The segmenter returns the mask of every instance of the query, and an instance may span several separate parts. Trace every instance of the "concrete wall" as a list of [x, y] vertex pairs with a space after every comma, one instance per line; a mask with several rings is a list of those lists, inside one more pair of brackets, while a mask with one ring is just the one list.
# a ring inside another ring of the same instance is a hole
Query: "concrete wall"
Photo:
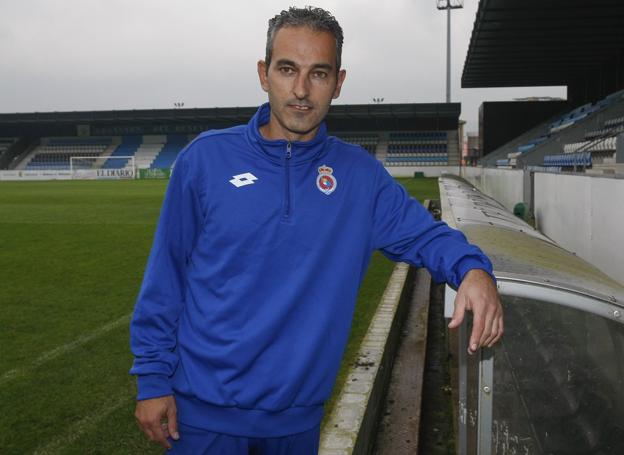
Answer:
[[529, 196], [524, 194], [524, 172], [521, 170], [511, 170], [490, 168], [472, 167], [462, 168], [462, 176], [472, 184], [486, 194], [492, 197], [501, 203], [511, 211], [518, 202], [530, 202]]
[[413, 177], [415, 172], [423, 172], [425, 177], [438, 177], [442, 174], [452, 174], [459, 175], [459, 165], [454, 166], [385, 166], [389, 173], [394, 177]]
[[571, 251], [594, 265], [616, 280], [624, 284], [624, 180], [581, 176], [541, 173], [535, 173], [534, 206], [537, 228], [567, 250]]
[[516, 203], [522, 201], [530, 203], [536, 219], [537, 228], [564, 248], [575, 253], [618, 281], [624, 284], [624, 180], [604, 177], [565, 174], [535, 173], [533, 189], [531, 187], [529, 173], [521, 170], [510, 170], [474, 167], [462, 168], [462, 176], [486, 194], [494, 198], [511, 210]]

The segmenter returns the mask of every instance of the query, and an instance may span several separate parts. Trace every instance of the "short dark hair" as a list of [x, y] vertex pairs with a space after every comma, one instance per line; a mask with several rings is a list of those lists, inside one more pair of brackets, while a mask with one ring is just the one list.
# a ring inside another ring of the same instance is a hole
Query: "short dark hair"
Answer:
[[265, 60], [267, 69], [267, 72], [271, 62], [274, 37], [278, 30], [284, 27], [299, 27], [306, 26], [316, 31], [327, 31], [334, 35], [336, 42], [336, 71], [340, 70], [342, 46], [344, 38], [342, 29], [335, 17], [330, 12], [318, 7], [307, 6], [303, 8], [291, 7], [287, 10], [284, 10], [279, 14], [269, 20], [269, 24], [267, 36]]

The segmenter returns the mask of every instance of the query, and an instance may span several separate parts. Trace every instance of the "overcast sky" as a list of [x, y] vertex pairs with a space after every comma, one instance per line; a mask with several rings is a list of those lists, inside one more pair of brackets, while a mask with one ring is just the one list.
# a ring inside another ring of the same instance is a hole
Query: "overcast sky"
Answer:
[[[348, 73], [340, 98], [334, 104], [369, 104], [373, 97], [384, 97], [386, 103], [444, 102], [445, 96], [446, 13], [436, 10], [436, 0], [319, 0], [315, 1], [237, 0], [218, 1], [196, 0], [0, 0], [0, 113], [14, 112], [170, 108], [174, 102], [184, 102], [186, 107], [217, 107], [257, 105], [267, 100], [257, 81], [256, 61], [264, 56], [267, 20], [287, 6], [312, 4], [331, 10], [344, 29], [343, 66]], [[566, 96], [565, 88], [460, 89], [460, 79], [478, 4], [478, 0], [466, 0], [464, 9], [452, 12], [452, 100], [462, 102], [462, 119], [468, 120], [468, 130], [476, 132], [478, 107], [483, 100], [505, 100], [526, 96]]]

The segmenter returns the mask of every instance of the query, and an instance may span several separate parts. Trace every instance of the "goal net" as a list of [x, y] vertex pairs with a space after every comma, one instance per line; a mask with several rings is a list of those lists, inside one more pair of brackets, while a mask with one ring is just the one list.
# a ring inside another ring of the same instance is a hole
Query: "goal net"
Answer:
[[72, 156], [70, 159], [70, 171], [73, 179], [133, 179], [137, 177], [136, 169], [135, 156]]

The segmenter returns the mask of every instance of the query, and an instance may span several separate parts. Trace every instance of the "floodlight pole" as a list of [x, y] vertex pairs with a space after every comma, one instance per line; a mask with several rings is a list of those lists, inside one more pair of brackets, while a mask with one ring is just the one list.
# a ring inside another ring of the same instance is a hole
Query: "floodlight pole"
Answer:
[[451, 10], [463, 8], [463, 0], [437, 0], [437, 9], [447, 11], [447, 47], [446, 84], [446, 103], [451, 103]]
[[446, 103], [451, 103], [450, 71], [451, 73], [451, 44], [450, 46], [451, 38], [451, 9], [447, 7], [447, 52], [446, 59], [447, 57], [446, 74]]

